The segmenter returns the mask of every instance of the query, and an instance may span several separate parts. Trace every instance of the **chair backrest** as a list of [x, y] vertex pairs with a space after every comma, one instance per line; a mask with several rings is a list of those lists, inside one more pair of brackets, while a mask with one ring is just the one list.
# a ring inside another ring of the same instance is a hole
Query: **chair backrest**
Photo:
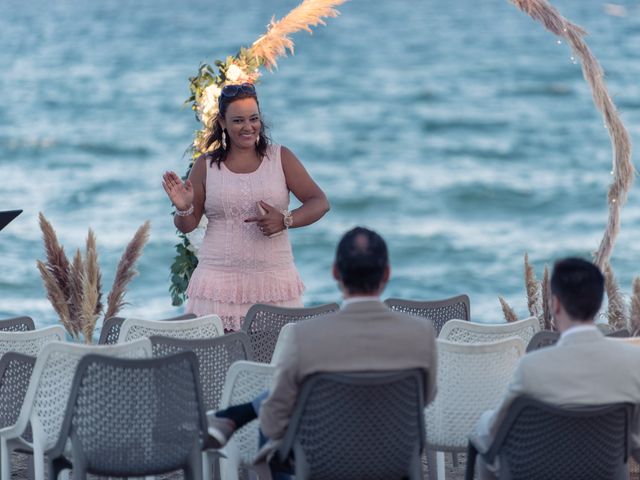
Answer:
[[112, 346], [82, 345], [65, 342], [51, 342], [44, 347], [37, 358], [21, 410], [13, 430], [16, 438], [26, 431], [27, 425], [31, 421], [34, 444], [38, 443], [44, 450], [53, 447], [58, 438], [76, 367], [83, 356], [93, 353], [112, 356], [133, 358], [150, 357], [152, 353], [151, 344], [148, 338], [122, 345]]
[[292, 452], [295, 459], [295, 478], [302, 480], [312, 478], [340, 479], [345, 478], [389, 479], [415, 478], [415, 471], [420, 471], [420, 456], [424, 440], [423, 396], [424, 372], [414, 369], [405, 371], [345, 373], [317, 373], [306, 379], [302, 387], [281, 448], [281, 460], [288, 458]]
[[388, 298], [383, 302], [392, 310], [402, 312], [415, 316], [428, 318], [433, 321], [434, 327], [438, 336], [444, 324], [451, 319], [470, 320], [470, 301], [468, 296], [464, 294], [441, 300], [427, 301], [411, 300], [396, 298]]
[[[125, 317], [112, 316], [104, 320], [98, 343], [101, 344], [114, 344], [118, 343], [121, 327], [125, 319]], [[197, 318], [196, 314], [190, 313], [182, 315], [163, 319], [160, 320], [164, 321], [186, 320], [188, 319]]]
[[516, 398], [499, 428], [494, 441], [485, 456], [489, 461], [497, 456], [500, 458], [501, 478], [514, 478], [523, 480], [549, 478], [576, 479], [609, 479], [620, 478], [619, 473], [624, 470], [629, 450], [629, 437], [633, 413], [633, 405], [624, 403], [607, 405], [570, 408], [555, 407], [527, 397]]
[[181, 339], [157, 336], [150, 337], [152, 344], [154, 357], [170, 355], [183, 351], [191, 351], [195, 353], [199, 364], [200, 384], [202, 389], [204, 405], [206, 410], [218, 410], [228, 370], [234, 362], [242, 360], [252, 360], [252, 351], [249, 338], [245, 332], [235, 332], [218, 337], [203, 339]]
[[26, 331], [10, 332], [0, 331], [0, 356], [8, 352], [18, 352], [26, 355], [37, 356], [48, 343], [55, 341], [64, 341], [66, 335], [63, 326], [57, 325], [36, 330]]
[[280, 356], [283, 349], [284, 339], [288, 332], [292, 327], [295, 323], [290, 323], [283, 325], [279, 333], [271, 360], [271, 364], [275, 365]]
[[26, 393], [36, 359], [37, 357], [14, 352], [7, 352], [0, 359], [0, 429], [10, 426], [15, 424], [21, 409]]
[[554, 345], [558, 340], [560, 336], [560, 332], [556, 331], [546, 330], [541, 330], [534, 335], [527, 345], [526, 352], [533, 351], [542, 348]]
[[[63, 453], [67, 438], [71, 438], [73, 455], [73, 468], [83, 473], [90, 471], [98, 475], [133, 476], [162, 473], [189, 467], [195, 456], [197, 462], [201, 462], [200, 453], [203, 439], [207, 430], [206, 419], [199, 389], [197, 358], [193, 352], [181, 352], [175, 355], [150, 359], [131, 359], [111, 358], [101, 355], [88, 355], [81, 360], [74, 377], [60, 437], [52, 453], [53, 458]], [[115, 412], [111, 416], [104, 412]]]
[[[240, 361], [235, 363], [229, 368], [220, 403], [221, 410], [235, 404], [236, 405], [253, 401], [256, 397], [270, 388], [275, 370], [274, 366], [268, 364], [248, 361]], [[253, 421], [236, 431], [225, 448], [228, 459], [221, 459], [221, 469], [229, 471], [234, 475], [239, 472], [241, 478], [248, 478], [248, 467], [256, 456], [258, 449], [258, 421]]]
[[20, 316], [7, 319], [0, 320], [0, 331], [28, 331], [36, 329], [32, 318], [27, 316]]
[[613, 331], [606, 333], [607, 338], [608, 337], [621, 338], [626, 338], [631, 337], [631, 332], [627, 329], [622, 329]]
[[427, 437], [427, 448], [440, 451], [465, 451], [468, 435], [473, 430], [480, 416], [484, 411], [496, 408], [504, 396], [520, 358], [525, 354], [525, 344], [518, 336], [490, 343], [466, 344], [437, 339], [437, 352], [438, 356], [437, 395], [425, 410]]
[[459, 320], [449, 320], [443, 327], [438, 338], [457, 343], [488, 343], [502, 339], [516, 336], [522, 338], [525, 345], [528, 345], [533, 336], [540, 331], [540, 326], [539, 321], [536, 317], [519, 320], [513, 322], [497, 324], [484, 324]]
[[192, 339], [196, 339], [209, 338], [224, 335], [223, 323], [218, 315], [210, 315], [193, 319], [173, 321], [143, 320], [141, 319], [127, 319], [123, 322], [118, 340], [118, 343], [128, 342], [138, 338], [148, 338], [152, 336], [162, 336], [175, 338]]
[[290, 308], [259, 304], [253, 305], [248, 311], [243, 322], [242, 328], [250, 337], [254, 353], [254, 360], [258, 362], [270, 363], [281, 328], [286, 324], [315, 317], [339, 310], [339, 304], [331, 303], [313, 307], [301, 308]]

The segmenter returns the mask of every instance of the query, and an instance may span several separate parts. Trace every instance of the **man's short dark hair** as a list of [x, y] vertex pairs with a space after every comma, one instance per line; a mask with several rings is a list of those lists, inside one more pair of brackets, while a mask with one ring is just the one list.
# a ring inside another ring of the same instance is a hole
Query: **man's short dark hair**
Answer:
[[356, 227], [346, 233], [340, 241], [337, 247], [335, 263], [341, 282], [349, 293], [361, 293], [366, 294], [375, 292], [380, 288], [388, 263], [388, 255], [386, 243], [376, 232], [362, 227]]
[[576, 320], [589, 321], [593, 319], [601, 307], [604, 291], [604, 278], [599, 268], [591, 262], [578, 258], [567, 258], [559, 260], [555, 263], [550, 283], [552, 292], [558, 299], [568, 314]]

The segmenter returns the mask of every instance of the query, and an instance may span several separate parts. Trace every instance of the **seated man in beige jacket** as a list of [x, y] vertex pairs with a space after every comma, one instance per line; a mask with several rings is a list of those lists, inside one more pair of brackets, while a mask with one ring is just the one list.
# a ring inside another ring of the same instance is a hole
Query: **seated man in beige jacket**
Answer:
[[[510, 405], [517, 396], [526, 395], [547, 403], [560, 406], [598, 405], [621, 402], [640, 403], [640, 347], [606, 338], [594, 324], [594, 319], [601, 306], [604, 288], [604, 277], [598, 268], [590, 262], [577, 258], [568, 258], [556, 262], [551, 278], [551, 306], [556, 325], [562, 335], [556, 345], [528, 353], [521, 359], [505, 397], [498, 408], [484, 413], [480, 418], [473, 437], [481, 451], [488, 449]], [[481, 479], [492, 479], [498, 476], [499, 465], [486, 465], [479, 456], [478, 468]], [[636, 408], [631, 447], [635, 457], [640, 449], [640, 424]]]
[[436, 392], [436, 356], [435, 331], [431, 321], [392, 311], [379, 299], [390, 275], [386, 243], [378, 234], [365, 228], [357, 227], [345, 234], [339, 243], [333, 268], [333, 275], [343, 293], [344, 301], [340, 311], [297, 323], [287, 333], [281, 353], [276, 361], [276, 371], [270, 393], [252, 403], [234, 406], [209, 416], [210, 432], [223, 446], [236, 429], [255, 418], [259, 412], [260, 430], [273, 442], [283, 438], [303, 382], [307, 376], [317, 372], [372, 371], [420, 368], [425, 372], [425, 405], [432, 401]]

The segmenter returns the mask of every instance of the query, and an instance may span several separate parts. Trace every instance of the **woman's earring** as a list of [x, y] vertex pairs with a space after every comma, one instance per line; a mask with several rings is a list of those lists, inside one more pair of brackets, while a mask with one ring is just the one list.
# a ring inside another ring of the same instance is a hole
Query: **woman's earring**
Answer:
[[256, 138], [255, 143], [257, 148], [258, 147], [260, 142], [260, 138], [259, 134]]
[[222, 133], [221, 141], [222, 147], [225, 151], [227, 149], [226, 136], [225, 130], [223, 130]]

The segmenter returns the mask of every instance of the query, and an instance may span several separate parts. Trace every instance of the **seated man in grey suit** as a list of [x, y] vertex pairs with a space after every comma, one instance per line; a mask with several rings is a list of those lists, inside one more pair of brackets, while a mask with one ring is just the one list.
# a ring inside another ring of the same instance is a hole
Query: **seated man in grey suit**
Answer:
[[434, 399], [436, 391], [436, 357], [435, 332], [431, 321], [389, 310], [379, 298], [390, 276], [386, 243], [377, 233], [357, 226], [344, 235], [338, 245], [332, 273], [343, 293], [344, 301], [340, 311], [297, 323], [287, 333], [281, 353], [276, 361], [276, 370], [270, 394], [260, 397], [253, 403], [233, 406], [209, 416], [209, 432], [223, 445], [237, 428], [259, 416], [261, 432], [273, 442], [284, 436], [302, 384], [306, 377], [317, 372], [372, 371], [420, 368], [425, 372], [425, 405]]
[[[526, 395], [547, 403], [560, 406], [596, 405], [623, 402], [640, 404], [640, 347], [606, 338], [594, 324], [594, 319], [601, 306], [604, 288], [604, 278], [598, 267], [587, 261], [577, 258], [566, 258], [555, 263], [551, 279], [551, 310], [561, 336], [556, 345], [528, 353], [520, 361], [505, 397], [499, 407], [493, 411], [485, 412], [480, 418], [473, 436], [482, 451], [488, 448], [511, 403], [517, 396]], [[479, 458], [478, 469], [482, 479], [496, 478], [500, 465], [487, 465]], [[632, 450], [636, 455], [640, 448], [640, 425], [636, 409], [632, 434]]]

